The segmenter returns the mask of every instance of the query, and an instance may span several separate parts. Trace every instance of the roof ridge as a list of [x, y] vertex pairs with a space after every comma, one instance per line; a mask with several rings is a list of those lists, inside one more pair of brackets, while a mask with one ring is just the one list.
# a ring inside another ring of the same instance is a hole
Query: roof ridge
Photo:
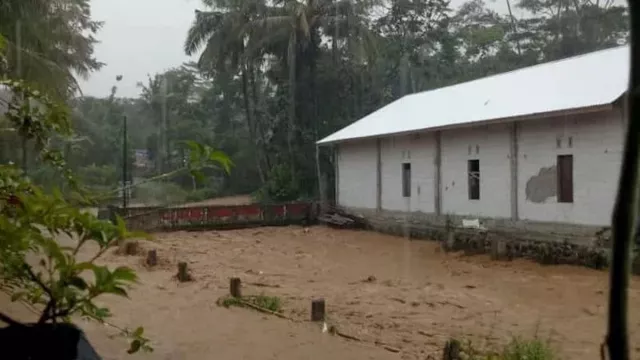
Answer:
[[620, 49], [624, 48], [628, 48], [628, 44], [620, 45], [572, 56], [564, 58], [541, 63], [536, 64], [515, 69], [482, 77], [475, 79], [457, 83], [432, 89], [409, 94], [405, 97], [409, 97], [414, 95], [418, 95], [434, 91], [446, 89], [479, 81], [513, 74], [522, 71], [557, 64], [563, 62], [569, 61], [588, 56]]
[[[350, 139], [378, 136], [436, 128], [444, 128], [459, 125], [498, 119], [511, 119], [527, 115], [546, 114], [569, 109], [577, 109], [609, 104], [626, 91], [628, 85], [629, 49], [628, 45], [621, 45], [574, 56], [538, 64], [426, 91], [410, 94], [381, 107], [347, 126], [320, 140], [319, 144], [344, 141]], [[526, 96], [522, 96], [522, 90], [514, 91], [523, 85]]]

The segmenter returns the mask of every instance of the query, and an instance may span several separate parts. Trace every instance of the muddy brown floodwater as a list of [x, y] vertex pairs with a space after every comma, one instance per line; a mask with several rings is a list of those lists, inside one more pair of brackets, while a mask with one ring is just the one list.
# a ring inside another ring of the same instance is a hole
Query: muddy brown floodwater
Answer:
[[[103, 259], [107, 264], [134, 266], [138, 271], [142, 281], [131, 293], [131, 300], [111, 298], [105, 300], [116, 315], [112, 322], [125, 326], [144, 325], [155, 346], [155, 353], [135, 356], [147, 359], [365, 359], [423, 359], [438, 353], [449, 337], [467, 338], [480, 347], [498, 346], [517, 336], [549, 339], [564, 359], [597, 359], [606, 327], [607, 272], [567, 266], [541, 266], [527, 261], [493, 262], [486, 257], [441, 253], [436, 242], [415, 241], [364, 231], [335, 230], [323, 227], [282, 227], [213, 232], [181, 232], [158, 234], [154, 243], [143, 242], [143, 249], [157, 248], [161, 265], [150, 271], [141, 265], [141, 257], [125, 257], [110, 253]], [[244, 294], [276, 295], [282, 299], [285, 314], [301, 322], [292, 322], [244, 309], [227, 309], [216, 306], [216, 299], [228, 293], [229, 277], [242, 278]], [[114, 331], [100, 325], [81, 324], [106, 360], [124, 358], [125, 342], [107, 337]], [[348, 341], [322, 333], [318, 325], [308, 322], [311, 298], [326, 298], [328, 322], [341, 331], [359, 337], [363, 342]], [[633, 358], [639, 358], [640, 322], [640, 281], [632, 279], [630, 294], [630, 327]], [[178, 261], [187, 261], [196, 280], [192, 283], [178, 284], [172, 278]], [[386, 344], [401, 351], [393, 354], [375, 343]]]

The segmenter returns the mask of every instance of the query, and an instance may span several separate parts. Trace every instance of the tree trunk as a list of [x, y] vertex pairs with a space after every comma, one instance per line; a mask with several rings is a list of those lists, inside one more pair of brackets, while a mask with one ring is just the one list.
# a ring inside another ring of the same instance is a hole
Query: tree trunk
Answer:
[[337, 41], [338, 43], [339, 30], [338, 13], [339, 15], [338, 6], [338, 1], [334, 0], [335, 11], [334, 18], [334, 31], [332, 39], [332, 54], [334, 65], [337, 65], [338, 61], [338, 46]]
[[288, 48], [289, 84], [289, 114], [288, 121], [289, 119], [287, 138], [287, 143], [290, 160], [291, 179], [293, 184], [296, 184], [296, 171], [295, 156], [293, 144], [293, 140], [295, 135], [296, 113], [296, 63], [297, 41], [297, 35], [295, 29], [293, 30]]
[[[241, 74], [243, 98], [250, 140], [253, 145], [256, 146], [255, 129], [253, 115], [250, 102], [248, 87], [247, 70], [247, 64], [242, 64]], [[256, 148], [255, 157], [256, 165], [260, 179], [263, 185], [265, 181], [265, 176], [261, 164], [259, 153]]]
[[[511, 23], [513, 32], [517, 37], [517, 28], [515, 18], [512, 12], [511, 3], [510, 5], [510, 0], [506, 0], [506, 2]], [[522, 55], [521, 50], [520, 40], [519, 38], [516, 42], [517, 52], [520, 57]]]
[[21, 146], [22, 154], [21, 158], [22, 164], [22, 169], [25, 175], [28, 173], [28, 140], [25, 134], [24, 136], [22, 136]]
[[[315, 144], [319, 139], [319, 129], [318, 108], [316, 82], [316, 59], [319, 52], [318, 45], [319, 40], [316, 35], [319, 29], [313, 29], [312, 35], [312, 42], [310, 51], [310, 62], [309, 66], [310, 76], [310, 85], [312, 100], [313, 112], [313, 116], [312, 120], [313, 124], [314, 140]], [[323, 212], [324, 210], [326, 200], [322, 180], [322, 175], [320, 163], [320, 152], [319, 147], [316, 143], [315, 148], [316, 176], [318, 189], [318, 195], [320, 199]]]
[[258, 91], [258, 86], [256, 80], [256, 72], [255, 67], [251, 66], [250, 76], [251, 88], [253, 100], [254, 108], [254, 121], [256, 125], [256, 139], [260, 136], [260, 146], [257, 146], [258, 151], [261, 152], [260, 157], [264, 162], [267, 170], [271, 168], [270, 160], [268, 154], [269, 154], [266, 147], [266, 133], [265, 133], [261, 115], [259, 115], [258, 106], [261, 102], [259, 98]]
[[161, 106], [161, 123], [159, 127], [158, 138], [158, 152], [157, 150], [158, 157], [159, 171], [161, 174], [165, 172], [166, 157], [166, 153], [165, 142], [164, 138], [166, 137], [166, 127], [167, 107], [166, 109], [167, 101], [167, 96], [168, 86], [166, 77], [163, 77], [161, 86], [162, 96], [163, 100]]

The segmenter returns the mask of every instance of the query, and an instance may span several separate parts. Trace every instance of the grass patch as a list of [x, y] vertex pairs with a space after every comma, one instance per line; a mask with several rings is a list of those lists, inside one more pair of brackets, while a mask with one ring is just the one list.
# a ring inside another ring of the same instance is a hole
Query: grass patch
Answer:
[[558, 359], [548, 342], [543, 341], [539, 339], [524, 340], [515, 338], [505, 347], [499, 359], [504, 360], [551, 360]]
[[456, 360], [460, 359], [473, 360], [556, 360], [560, 359], [551, 347], [549, 343], [538, 338], [526, 339], [514, 338], [505, 346], [499, 351], [490, 352], [482, 351], [474, 347], [471, 342], [462, 343], [456, 339], [452, 340], [447, 344], [448, 348], [445, 349], [444, 360]]
[[225, 307], [236, 306], [241, 307], [245, 307], [247, 302], [248, 303], [256, 306], [273, 312], [278, 313], [282, 312], [282, 302], [280, 298], [275, 296], [269, 296], [260, 294], [262, 295], [244, 296], [241, 298], [237, 298], [229, 296], [219, 299], [218, 304]]
[[280, 298], [275, 296], [257, 295], [259, 296], [255, 296], [249, 297], [251, 303], [258, 306], [269, 310], [275, 312], [282, 312], [282, 303]]

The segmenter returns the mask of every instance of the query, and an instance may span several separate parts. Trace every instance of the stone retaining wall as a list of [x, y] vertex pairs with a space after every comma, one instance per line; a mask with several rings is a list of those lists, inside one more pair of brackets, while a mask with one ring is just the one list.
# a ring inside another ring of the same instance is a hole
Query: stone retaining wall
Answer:
[[598, 269], [606, 268], [609, 264], [610, 250], [602, 245], [608, 242], [599, 235], [601, 228], [587, 226], [526, 222], [516, 222], [505, 219], [479, 219], [483, 229], [462, 228], [462, 219], [473, 218], [449, 215], [445, 216], [436, 216], [432, 214], [379, 211], [364, 209], [344, 209], [348, 212], [362, 216], [366, 219], [373, 230], [394, 235], [439, 241], [445, 251], [463, 251], [468, 254], [477, 254], [486, 253], [491, 254], [493, 258], [506, 260], [516, 258], [527, 258], [545, 264], [563, 264], [580, 265]]

